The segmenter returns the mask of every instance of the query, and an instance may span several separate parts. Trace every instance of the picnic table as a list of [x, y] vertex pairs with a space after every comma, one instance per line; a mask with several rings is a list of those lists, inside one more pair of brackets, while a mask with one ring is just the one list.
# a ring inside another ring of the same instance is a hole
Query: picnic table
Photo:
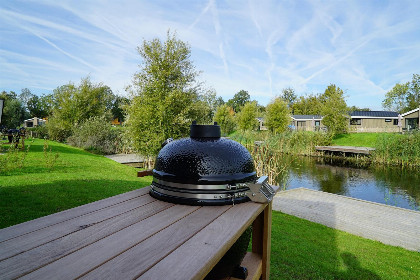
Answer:
[[248, 252], [243, 262], [249, 270], [248, 279], [269, 279], [271, 227], [271, 204], [261, 204], [250, 202], [235, 205], [215, 206], [191, 206], [172, 204], [154, 199], [148, 193], [150, 187], [146, 187], [13, 226], [0, 230], [0, 279], [99, 279], [203, 279], [222, 257], [237, 239], [251, 224], [253, 225], [252, 252]]

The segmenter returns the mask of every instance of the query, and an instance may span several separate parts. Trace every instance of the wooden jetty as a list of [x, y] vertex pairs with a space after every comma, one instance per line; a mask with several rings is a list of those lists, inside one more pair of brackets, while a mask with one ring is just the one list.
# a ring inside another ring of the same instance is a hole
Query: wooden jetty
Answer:
[[376, 150], [374, 148], [366, 147], [345, 146], [344, 146], [316, 146], [315, 148], [317, 151], [332, 152], [350, 153], [355, 154], [364, 154], [369, 155], [372, 151]]
[[334, 194], [302, 188], [280, 191], [274, 198], [273, 209], [288, 214], [295, 216], [333, 228], [366, 238], [382, 242], [382, 243], [402, 247], [406, 249], [420, 252], [420, 212], [357, 199]]

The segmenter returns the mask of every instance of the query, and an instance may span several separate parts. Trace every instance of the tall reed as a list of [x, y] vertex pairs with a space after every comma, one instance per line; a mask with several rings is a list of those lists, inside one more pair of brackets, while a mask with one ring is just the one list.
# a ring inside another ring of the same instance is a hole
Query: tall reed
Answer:
[[245, 145], [253, 145], [257, 141], [262, 141], [271, 152], [284, 153], [295, 155], [316, 155], [315, 146], [323, 146], [330, 145], [332, 141], [332, 137], [330, 134], [323, 132], [297, 131], [290, 131], [278, 134], [273, 134], [268, 132], [257, 132], [253, 131], [251, 132], [237, 133], [231, 138]]
[[404, 134], [382, 134], [378, 136], [375, 147], [376, 150], [372, 153], [373, 162], [382, 164], [387, 165], [396, 165], [404, 167], [408, 167], [409, 166], [413, 167], [420, 166], [420, 131]]
[[269, 183], [273, 185], [280, 185], [281, 189], [285, 189], [288, 181], [289, 175], [289, 171], [291, 163], [291, 159], [289, 157], [286, 161], [283, 157], [282, 154], [274, 152], [265, 144], [250, 146], [252, 145], [246, 145], [251, 154], [253, 158], [256, 171], [258, 176], [262, 176], [264, 175], [268, 176]]

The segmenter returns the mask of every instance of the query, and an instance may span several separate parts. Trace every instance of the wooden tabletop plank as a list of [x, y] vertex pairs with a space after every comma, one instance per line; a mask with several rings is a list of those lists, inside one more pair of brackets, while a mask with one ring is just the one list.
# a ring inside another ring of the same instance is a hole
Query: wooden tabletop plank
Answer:
[[99, 266], [143, 241], [153, 235], [157, 232], [167, 227], [198, 209], [199, 207], [176, 205], [173, 207], [169, 208], [113, 234], [58, 260], [28, 274], [20, 279], [58, 279], [62, 280], [69, 279], [74, 279], [88, 272], [94, 268]]
[[155, 201], [155, 199], [148, 195], [144, 195], [124, 202], [116, 204], [98, 211], [91, 212], [83, 216], [83, 219], [72, 219], [64, 221], [58, 226], [43, 228], [34, 232], [31, 234], [22, 235], [18, 237], [2, 242], [0, 248], [0, 261], [21, 253], [67, 235], [84, 229], [121, 214]]
[[91, 212], [97, 211], [128, 200], [144, 195], [148, 194], [149, 188], [147, 187], [145, 188], [139, 189], [102, 200], [70, 209], [57, 213], [39, 218], [31, 221], [26, 222], [3, 229], [0, 230], [0, 244], [6, 240], [20, 236], [70, 219], [73, 219]]
[[227, 251], [237, 239], [260, 213], [267, 205], [250, 202], [239, 204], [231, 208], [165, 258], [154, 266], [144, 274], [137, 279], [149, 279], [153, 280], [158, 279], [177, 279], [181, 280], [188, 279], [203, 279], [208, 273]]
[[[198, 232], [233, 206], [215, 206], [213, 207], [202, 207], [196, 211], [187, 216], [161, 231], [134, 247], [92, 271], [86, 275], [81, 279], [134, 279], [138, 277], [173, 251], [182, 244], [188, 240]], [[169, 270], [166, 279], [171, 279], [171, 273]]]
[[149, 217], [161, 211], [173, 206], [173, 204], [163, 202], [155, 200], [154, 202], [147, 204], [115, 217], [109, 219], [60, 238], [38, 247], [0, 262], [0, 278], [13, 279], [26, 274], [32, 271], [55, 261], [65, 256], [114, 233], [120, 230]]

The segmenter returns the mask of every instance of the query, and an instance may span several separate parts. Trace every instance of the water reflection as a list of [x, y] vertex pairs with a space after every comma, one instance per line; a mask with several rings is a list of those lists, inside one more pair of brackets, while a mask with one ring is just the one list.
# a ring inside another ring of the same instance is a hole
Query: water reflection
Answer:
[[303, 187], [365, 200], [415, 210], [420, 210], [420, 173], [416, 170], [409, 170], [398, 168], [379, 168], [363, 169], [335, 166], [327, 164], [320, 158], [299, 157], [293, 159], [289, 171], [289, 181], [287, 185], [287, 189]]

